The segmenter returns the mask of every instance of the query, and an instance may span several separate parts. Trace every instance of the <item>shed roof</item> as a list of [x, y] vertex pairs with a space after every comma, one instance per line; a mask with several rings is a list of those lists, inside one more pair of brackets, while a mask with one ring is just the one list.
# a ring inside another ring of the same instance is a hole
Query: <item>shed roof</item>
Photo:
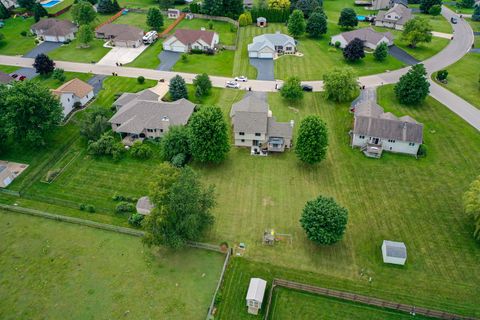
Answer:
[[386, 252], [386, 256], [390, 257], [406, 259], [407, 257], [407, 253], [405, 244], [403, 242], [399, 242], [393, 241], [385, 240], [384, 239], [383, 244], [385, 246]]
[[268, 20], [264, 17], [258, 17], [257, 20], [257, 22], [265, 22]]
[[263, 300], [267, 282], [265, 280], [258, 278], [251, 278], [246, 298], [248, 300], [254, 300], [262, 304]]
[[80, 98], [84, 97], [88, 94], [93, 91], [93, 87], [87, 83], [77, 78], [75, 78], [65, 83], [58, 88], [52, 91], [55, 95], [60, 95], [63, 93], [72, 93], [76, 96]]

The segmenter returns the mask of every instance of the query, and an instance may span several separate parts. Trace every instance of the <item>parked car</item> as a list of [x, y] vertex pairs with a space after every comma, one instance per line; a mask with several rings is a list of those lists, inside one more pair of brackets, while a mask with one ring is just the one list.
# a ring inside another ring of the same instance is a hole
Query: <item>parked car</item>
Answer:
[[234, 81], [227, 81], [226, 86], [226, 88], [232, 88], [236, 89], [240, 88], [240, 86], [238, 82]]
[[26, 78], [26, 76], [22, 75], [17, 79], [20, 81], [24, 81]]
[[453, 24], [457, 24], [458, 21], [457, 18], [453, 17], [451, 17], [451, 23]]
[[244, 76], [238, 76], [240, 77], [235, 77], [235, 81], [238, 82], [247, 82], [248, 80], [248, 78]]
[[303, 91], [309, 92], [313, 91], [313, 87], [311, 85], [303, 84], [301, 86]]
[[12, 74], [11, 77], [15, 79], [18, 77], [18, 74]]

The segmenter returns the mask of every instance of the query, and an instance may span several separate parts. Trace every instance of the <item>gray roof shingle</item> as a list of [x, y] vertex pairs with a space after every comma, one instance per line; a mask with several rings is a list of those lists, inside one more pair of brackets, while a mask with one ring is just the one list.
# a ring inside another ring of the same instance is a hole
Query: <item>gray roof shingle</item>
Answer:
[[354, 39], [357, 38], [365, 42], [376, 44], [384, 37], [386, 37], [389, 41], [393, 41], [393, 37], [391, 33], [389, 32], [378, 32], [369, 27], [365, 28], [363, 28], [342, 33], [343, 38], [349, 43], [350, 42]]
[[[412, 19], [412, 10], [403, 5], [399, 4], [396, 4], [396, 5], [387, 11], [381, 10], [383, 11], [379, 11], [375, 19], [377, 21], [395, 23], [399, 25], [403, 25], [407, 22]], [[387, 15], [392, 12], [397, 12], [401, 18], [397, 19], [393, 19], [387, 18]]]
[[77, 30], [77, 26], [73, 23], [69, 21], [65, 20], [59, 20], [51, 18], [43, 19], [36, 23], [31, 26], [31, 30], [35, 33], [42, 33], [42, 35], [51, 36], [65, 36]]
[[276, 117], [271, 117], [269, 118], [268, 119], [268, 136], [271, 137], [279, 137], [289, 139], [293, 138], [292, 137], [292, 135], [293, 129], [291, 124], [286, 122], [277, 122], [275, 118]]

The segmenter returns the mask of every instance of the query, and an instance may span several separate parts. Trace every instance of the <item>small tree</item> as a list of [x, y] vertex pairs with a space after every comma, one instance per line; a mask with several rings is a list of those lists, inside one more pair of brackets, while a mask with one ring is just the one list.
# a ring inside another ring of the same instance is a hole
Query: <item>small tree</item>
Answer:
[[169, 86], [169, 92], [172, 100], [175, 101], [183, 98], [188, 99], [188, 94], [186, 85], [185, 80], [179, 75], [177, 75], [171, 79]]
[[479, 4], [474, 7], [474, 11], [472, 15], [472, 18], [470, 18], [474, 21], [480, 21], [480, 4]]
[[289, 77], [281, 88], [280, 92], [282, 97], [285, 99], [293, 101], [294, 100], [298, 100], [303, 98], [303, 92], [300, 79], [297, 77]]
[[151, 157], [152, 157], [153, 153], [152, 149], [146, 144], [141, 142], [142, 141], [136, 141], [132, 146], [130, 149], [130, 153], [132, 157], [139, 159], [147, 159]]
[[209, 95], [211, 91], [212, 85], [211, 81], [209, 77], [206, 73], [201, 74], [197, 75], [193, 81], [193, 83], [196, 89], [195, 94], [198, 98]]
[[421, 0], [420, 3], [420, 9], [422, 13], [428, 14], [432, 6], [437, 5], [441, 6], [442, 4], [442, 0]]
[[66, 76], [64, 70], [59, 68], [56, 68], [53, 72], [52, 77], [59, 82], [64, 83], [66, 79]]
[[6, 8], [2, 2], [0, 2], [0, 19], [8, 19], [10, 16], [10, 11]]
[[55, 67], [55, 63], [49, 57], [42, 53], [36, 56], [33, 66], [40, 75], [47, 75], [53, 72], [53, 71]]
[[394, 89], [397, 99], [403, 104], [409, 105], [413, 105], [421, 103], [428, 96], [429, 92], [429, 87], [430, 85], [426, 76], [427, 73], [423, 64], [417, 64], [412, 66], [410, 70], [400, 78], [399, 82], [395, 85]]
[[387, 58], [388, 54], [388, 47], [386, 43], [385, 42], [381, 42], [376, 48], [373, 54], [376, 61], [383, 61]]
[[306, 31], [311, 37], [316, 38], [320, 37], [322, 35], [326, 34], [327, 30], [327, 21], [325, 15], [319, 12], [313, 12], [315, 13], [311, 14], [307, 22], [306, 29]]
[[288, 20], [288, 32], [294, 37], [298, 37], [302, 35], [305, 32], [306, 26], [303, 14], [303, 12], [299, 10], [294, 10], [290, 16]]
[[249, 26], [248, 25], [247, 17], [245, 13], [244, 13], [240, 15], [238, 20], [240, 28], [241, 27]]
[[115, 160], [119, 160], [125, 152], [124, 146], [120, 142], [116, 142], [114, 138], [109, 133], [105, 133], [96, 141], [89, 141], [87, 150], [89, 154], [101, 156], [102, 155], [111, 156]]
[[77, 3], [73, 5], [70, 11], [71, 11], [73, 20], [79, 25], [90, 24], [96, 19], [97, 15], [97, 14], [91, 3], [82, 0]]
[[363, 41], [358, 38], [355, 38], [347, 44], [343, 51], [343, 55], [346, 60], [351, 62], [359, 60], [364, 58], [365, 54], [363, 45]]
[[323, 78], [324, 82], [324, 88], [326, 97], [331, 100], [338, 102], [349, 101], [353, 99], [358, 92], [357, 76], [353, 69], [349, 67], [343, 68], [335, 68], [331, 71], [325, 74]]
[[109, 122], [109, 114], [107, 109], [97, 106], [89, 107], [85, 113], [84, 117], [82, 117], [79, 123], [80, 130], [80, 134], [85, 137], [87, 141], [95, 141], [99, 139], [111, 126]]
[[325, 159], [328, 145], [328, 132], [325, 123], [317, 116], [311, 115], [304, 118], [301, 122], [299, 130], [295, 152], [298, 158], [305, 163], [312, 165]]
[[92, 27], [88, 24], [85, 24], [80, 26], [77, 34], [77, 38], [80, 44], [81, 49], [82, 48], [87, 48], [91, 46], [89, 44], [93, 41], [94, 37], [94, 32]]
[[137, 77], [137, 83], [142, 84], [146, 83], [145, 82], [145, 77], [141, 76]]
[[358, 25], [358, 21], [356, 13], [352, 8], [345, 8], [341, 11], [338, 23], [338, 25], [342, 27], [343, 28], [353, 28], [357, 26]]
[[417, 16], [413, 19], [408, 21], [405, 25], [402, 34], [401, 39], [408, 42], [410, 47], [415, 48], [417, 44], [423, 42], [427, 42], [425, 43], [431, 42], [432, 38], [432, 28], [427, 19]]
[[465, 193], [463, 198], [464, 204], [465, 213], [473, 218], [474, 230], [473, 235], [475, 239], [480, 241], [480, 175], [477, 179], [472, 182], [469, 188]]
[[164, 136], [161, 141], [163, 153], [164, 160], [172, 162], [173, 158], [179, 154], [183, 154], [185, 156], [187, 161], [191, 156], [190, 139], [191, 137], [190, 132], [188, 127], [184, 126], [172, 126]]
[[441, 11], [441, 6], [439, 5], [433, 5], [429, 10], [429, 14], [433, 16], [437, 16], [440, 15]]
[[191, 136], [191, 150], [193, 158], [200, 162], [204, 162], [220, 163], [225, 159], [230, 149], [230, 144], [227, 124], [220, 108], [212, 106], [203, 106], [200, 110], [193, 114], [190, 120]]
[[441, 82], [446, 82], [448, 75], [448, 71], [446, 70], [440, 70], [439, 72], [438, 70], [437, 76], [437, 80], [439, 80]]
[[268, 0], [268, 7], [272, 9], [289, 9], [291, 4], [290, 1], [291, 0]]
[[163, 16], [158, 8], [150, 8], [147, 13], [147, 25], [152, 29], [158, 31], [160, 31], [164, 25]]
[[348, 211], [336, 203], [334, 199], [330, 197], [320, 196], [314, 200], [307, 202], [303, 211], [300, 221], [301, 225], [305, 231], [308, 239], [318, 244], [327, 245], [333, 244], [341, 240], [344, 234], [348, 220]]
[[33, 5], [34, 18], [35, 22], [36, 22], [40, 21], [41, 17], [47, 16], [48, 14], [48, 13], [44, 7], [39, 3], [35, 3], [34, 7]]

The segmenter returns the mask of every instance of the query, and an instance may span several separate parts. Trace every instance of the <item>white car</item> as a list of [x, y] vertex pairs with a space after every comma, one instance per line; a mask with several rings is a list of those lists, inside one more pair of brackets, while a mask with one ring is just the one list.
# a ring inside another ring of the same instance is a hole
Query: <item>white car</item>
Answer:
[[235, 77], [235, 81], [240, 82], [247, 82], [248, 80], [248, 78], [244, 76], [238, 76], [240, 77]]
[[240, 86], [238, 82], [234, 81], [227, 81], [226, 86], [226, 88], [232, 88], [236, 89], [240, 88]]

